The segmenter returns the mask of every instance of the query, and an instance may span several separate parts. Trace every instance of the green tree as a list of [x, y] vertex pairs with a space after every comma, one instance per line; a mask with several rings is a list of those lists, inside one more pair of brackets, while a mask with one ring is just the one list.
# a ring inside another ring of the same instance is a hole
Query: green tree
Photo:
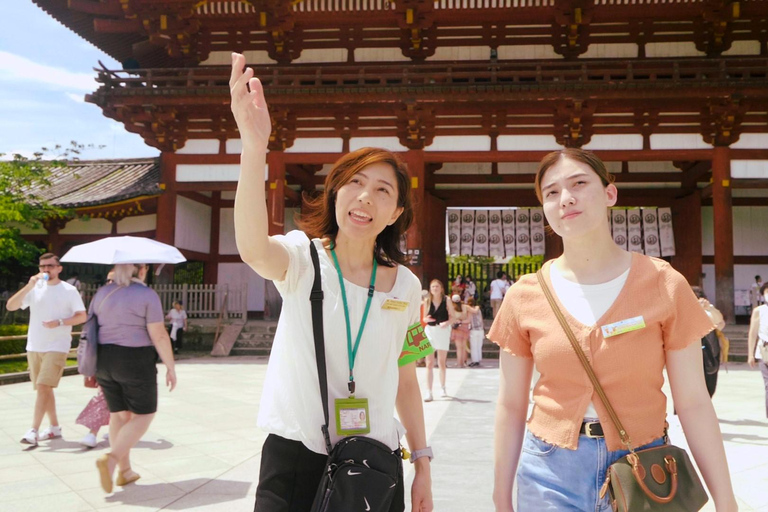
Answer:
[[14, 268], [33, 266], [41, 253], [38, 247], [21, 236], [21, 227], [36, 229], [40, 228], [45, 220], [71, 217], [74, 212], [50, 204], [40, 192], [51, 186], [50, 178], [53, 169], [66, 167], [68, 160], [76, 160], [85, 146], [72, 141], [68, 147], [63, 148], [58, 145], [51, 149], [43, 148], [31, 158], [15, 153], [10, 159], [0, 152], [0, 239], [0, 275], [5, 276], [14, 273]]

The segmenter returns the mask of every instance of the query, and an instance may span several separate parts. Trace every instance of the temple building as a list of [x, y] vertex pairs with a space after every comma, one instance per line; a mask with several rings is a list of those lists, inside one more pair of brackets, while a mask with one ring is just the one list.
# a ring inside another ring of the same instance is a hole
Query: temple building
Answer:
[[[538, 207], [532, 180], [538, 162], [547, 152], [569, 146], [594, 150], [616, 176], [621, 208], [659, 208], [674, 227], [674, 255], [668, 259], [693, 284], [702, 283], [726, 317], [733, 321], [735, 292], [749, 287], [756, 273], [768, 278], [768, 0], [174, 0], [32, 0], [54, 18], [123, 64], [123, 69], [97, 69], [98, 88], [85, 98], [162, 154], [106, 181], [135, 177], [136, 194], [128, 201], [110, 195], [109, 204], [84, 196], [72, 197], [79, 215], [87, 207], [92, 220], [47, 226], [48, 242], [54, 245], [111, 233], [139, 232], [179, 247], [189, 259], [203, 263], [205, 283], [249, 283], [249, 310], [262, 311], [270, 289], [240, 261], [233, 238], [233, 203], [241, 145], [229, 107], [229, 53], [242, 52], [263, 83], [273, 122], [265, 179], [271, 234], [290, 230], [304, 194], [316, 194], [330, 165], [345, 152], [369, 145], [397, 151], [409, 166], [417, 212], [406, 242], [414, 257], [412, 269], [421, 279], [446, 278], [447, 214], [455, 208], [494, 209]], [[546, 237], [545, 257], [555, 257], [561, 249], [556, 237]], [[154, 172], [158, 179], [145, 190], [141, 184]]]

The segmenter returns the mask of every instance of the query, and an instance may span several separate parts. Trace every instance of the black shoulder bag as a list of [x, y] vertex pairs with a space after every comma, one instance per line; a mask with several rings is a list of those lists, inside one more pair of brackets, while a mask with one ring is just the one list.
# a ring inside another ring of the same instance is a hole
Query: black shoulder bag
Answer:
[[324, 415], [324, 423], [321, 427], [329, 457], [310, 512], [388, 512], [393, 502], [398, 481], [402, 480], [402, 457], [400, 448], [393, 451], [379, 441], [363, 436], [355, 436], [345, 437], [332, 447], [328, 428], [329, 418], [326, 361], [324, 346], [323, 313], [322, 309], [323, 295], [318, 254], [314, 243], [310, 241], [310, 249], [315, 275], [310, 298], [312, 309], [312, 320], [319, 382]]

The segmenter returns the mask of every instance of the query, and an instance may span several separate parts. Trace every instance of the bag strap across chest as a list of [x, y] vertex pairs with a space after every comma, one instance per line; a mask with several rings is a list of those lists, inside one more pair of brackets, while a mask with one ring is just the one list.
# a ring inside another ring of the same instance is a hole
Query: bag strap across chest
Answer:
[[333, 448], [331, 443], [329, 431], [328, 388], [327, 390], [327, 373], [324, 340], [324, 335], [323, 312], [322, 307], [324, 295], [322, 290], [322, 286], [318, 252], [314, 242], [310, 241], [310, 252], [314, 270], [314, 278], [310, 296], [313, 332], [319, 384], [324, 416], [324, 423], [321, 427], [325, 442], [327, 453], [330, 454]]

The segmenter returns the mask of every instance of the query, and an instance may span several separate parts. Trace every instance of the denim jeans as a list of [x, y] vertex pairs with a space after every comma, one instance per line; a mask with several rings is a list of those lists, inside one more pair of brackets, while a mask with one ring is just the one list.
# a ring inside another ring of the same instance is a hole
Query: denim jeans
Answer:
[[[629, 453], [625, 450], [611, 451], [607, 450], [604, 438], [590, 438], [583, 435], [579, 437], [578, 448], [574, 450], [558, 447], [541, 440], [526, 430], [517, 475], [517, 512], [539, 512], [552, 511], [565, 512], [603, 512], [611, 510], [607, 495], [600, 501], [599, 492], [605, 480], [606, 472], [610, 465]], [[664, 444], [663, 437], [637, 449], [638, 450]]]

